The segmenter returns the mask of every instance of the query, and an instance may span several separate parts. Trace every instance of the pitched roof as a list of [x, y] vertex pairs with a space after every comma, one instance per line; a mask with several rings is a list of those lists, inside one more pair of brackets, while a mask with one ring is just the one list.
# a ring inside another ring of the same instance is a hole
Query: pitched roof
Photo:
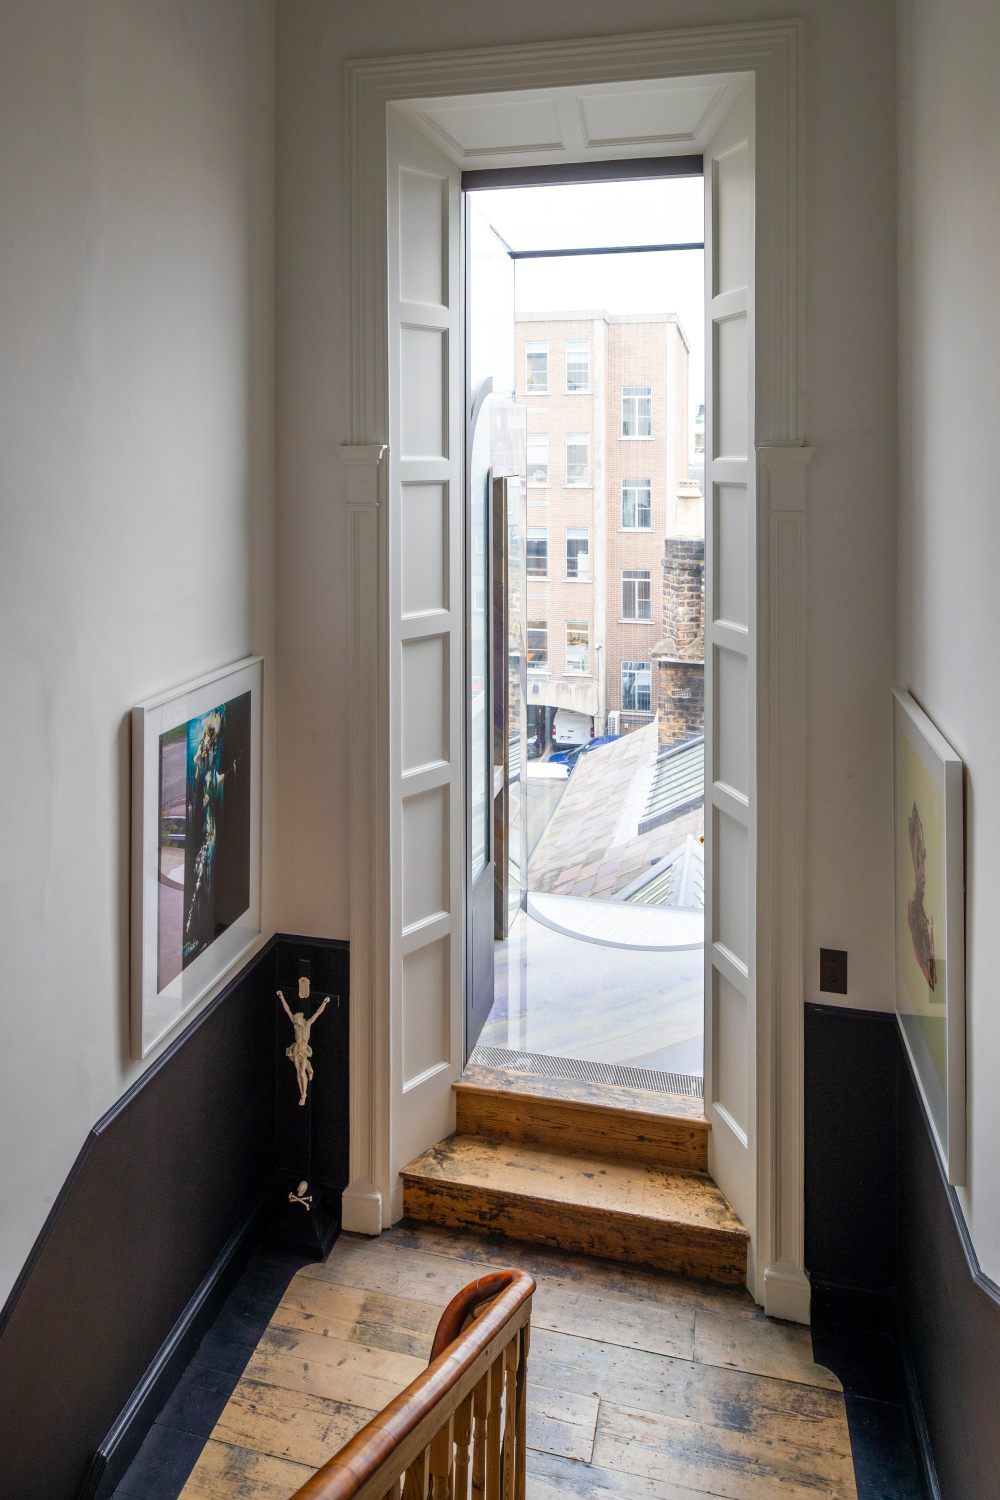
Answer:
[[702, 844], [689, 835], [681, 845], [620, 893], [619, 899], [633, 905], [672, 907], [692, 910], [704, 907], [704, 859]]
[[659, 752], [643, 815], [639, 823], [638, 833], [643, 834], [673, 819], [681, 811], [698, 803], [704, 797], [704, 735], [677, 746], [666, 747]]

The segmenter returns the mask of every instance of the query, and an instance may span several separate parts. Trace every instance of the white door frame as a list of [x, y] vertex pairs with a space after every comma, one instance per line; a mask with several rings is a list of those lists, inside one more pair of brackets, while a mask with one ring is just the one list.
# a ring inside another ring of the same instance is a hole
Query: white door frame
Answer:
[[350, 531], [351, 1099], [350, 1181], [343, 1202], [344, 1228], [375, 1235], [391, 1221], [389, 1098], [390, 975], [386, 916], [391, 875], [385, 815], [389, 773], [387, 726], [391, 720], [386, 624], [389, 526], [384, 469], [388, 431], [386, 175], [387, 106], [397, 100], [652, 78], [754, 73], [756, 94], [756, 390], [758, 481], [758, 703], [757, 1144], [758, 1214], [750, 1289], [771, 1315], [808, 1322], [809, 1288], [803, 1265], [803, 963], [805, 610], [804, 579], [806, 470], [813, 451], [804, 446], [802, 428], [802, 22], [783, 21], [362, 60], [348, 64], [348, 115], [351, 343], [345, 375], [351, 394], [351, 431], [343, 452]]

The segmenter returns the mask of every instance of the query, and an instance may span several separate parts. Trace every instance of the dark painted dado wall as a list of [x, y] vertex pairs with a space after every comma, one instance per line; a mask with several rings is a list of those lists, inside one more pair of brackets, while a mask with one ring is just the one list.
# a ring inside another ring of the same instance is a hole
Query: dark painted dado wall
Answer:
[[341, 992], [342, 1006], [314, 1036], [316, 1073], [314, 1132], [322, 1144], [316, 1158], [333, 1197], [346, 1183], [347, 1119], [347, 945], [278, 937], [252, 960], [91, 1131], [0, 1317], [0, 1494], [4, 1500], [73, 1500], [77, 1495], [102, 1493], [137, 1444], [219, 1296], [266, 1223], [273, 1201], [281, 1192], [277, 1091], [281, 1085], [288, 1020], [276, 1010], [275, 989], [279, 974], [295, 973], [304, 956], [312, 963], [315, 983]]
[[813, 1284], [835, 1288], [883, 1291], [894, 1285], [896, 1276], [896, 1042], [894, 1018], [885, 1014], [812, 1004], [806, 1008], [805, 1041], [805, 1256]]
[[909, 1360], [919, 1391], [942, 1496], [947, 1500], [981, 1500], [1000, 1495], [1000, 1290], [980, 1270], [955, 1194], [945, 1181], [905, 1053], [898, 1047], [899, 1174], [898, 1213], [898, 1308]]
[[1000, 1490], [1000, 1291], [980, 1271], [953, 1188], [947, 1185], [893, 1015], [811, 1005], [806, 1007], [805, 1041], [806, 1155], [806, 1262], [813, 1283], [813, 1317], [894, 1327], [906, 1369], [915, 1428], [929, 1445], [934, 1471], [928, 1478], [945, 1500], [991, 1500]]

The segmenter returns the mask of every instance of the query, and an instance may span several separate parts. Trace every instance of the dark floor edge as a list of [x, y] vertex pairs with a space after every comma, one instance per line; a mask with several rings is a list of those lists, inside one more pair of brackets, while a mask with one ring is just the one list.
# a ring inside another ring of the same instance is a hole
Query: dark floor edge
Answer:
[[912, 1353], [900, 1321], [896, 1322], [896, 1342], [902, 1366], [907, 1408], [915, 1440], [916, 1454], [929, 1500], [943, 1500], [932, 1447], [929, 1430]]
[[[845, 1401], [845, 1411], [858, 1483], [858, 1500], [884, 1500], [891, 1492], [869, 1487], [862, 1479], [864, 1453], [871, 1452], [864, 1428], [858, 1425], [858, 1407], [874, 1402], [897, 1406], [907, 1420], [913, 1466], [927, 1500], [941, 1500], [927, 1427], [914, 1371], [906, 1356], [895, 1288], [873, 1288], [834, 1278], [811, 1276], [811, 1330], [814, 1361], [833, 1372], [841, 1382]], [[890, 1389], [858, 1389], [856, 1377], [857, 1352], [850, 1346], [858, 1338], [868, 1342], [881, 1340], [892, 1348], [895, 1376], [889, 1378]]]
[[199, 1342], [215, 1318], [259, 1238], [272, 1193], [270, 1182], [228, 1239], [95, 1454], [77, 1500], [106, 1500], [121, 1480]]

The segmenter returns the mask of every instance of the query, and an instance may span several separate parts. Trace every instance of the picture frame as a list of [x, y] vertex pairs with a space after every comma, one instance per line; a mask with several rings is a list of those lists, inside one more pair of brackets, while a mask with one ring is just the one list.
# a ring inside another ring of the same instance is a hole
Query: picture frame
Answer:
[[957, 1186], [965, 1183], [967, 1165], [963, 777], [963, 762], [909, 693], [893, 690], [893, 778], [895, 1005], [898, 1024], [948, 1182]]
[[261, 935], [261, 724], [262, 656], [252, 656], [132, 707], [131, 1051], [137, 1059], [145, 1058], [256, 943]]

